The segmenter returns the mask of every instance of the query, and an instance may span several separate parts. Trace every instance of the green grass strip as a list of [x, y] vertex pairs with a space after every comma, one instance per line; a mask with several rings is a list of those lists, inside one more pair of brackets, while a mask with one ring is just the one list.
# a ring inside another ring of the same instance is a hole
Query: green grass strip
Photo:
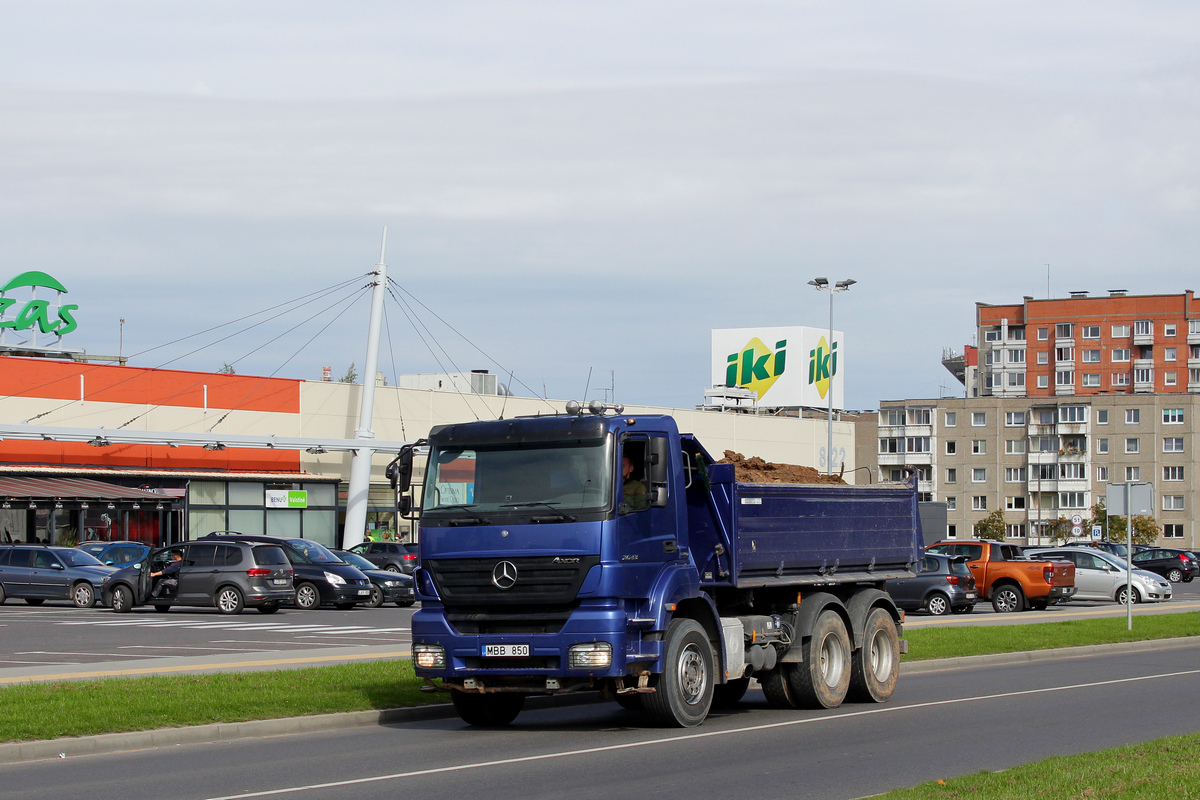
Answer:
[[408, 660], [389, 660], [294, 670], [141, 677], [14, 685], [0, 689], [0, 741], [24, 741], [196, 725], [412, 706], [447, 702], [447, 695], [418, 692], [424, 681], [416, 677]]
[[1169, 800], [1200, 797], [1200, 734], [1190, 734], [1072, 756], [1059, 756], [997, 772], [980, 772], [955, 778], [942, 779], [877, 795], [874, 800], [936, 800], [941, 797], [959, 800], [1040, 800], [1060, 800], [1090, 798], [1109, 800]]
[[905, 662], [964, 656], [1017, 652], [1100, 644], [1141, 641], [1192, 636], [1200, 636], [1200, 612], [1138, 616], [1134, 618], [1132, 631], [1128, 631], [1125, 617], [1073, 620], [1059, 622], [1004, 625], [959, 626], [939, 628], [907, 628], [903, 634], [909, 643], [909, 653], [902, 657]]

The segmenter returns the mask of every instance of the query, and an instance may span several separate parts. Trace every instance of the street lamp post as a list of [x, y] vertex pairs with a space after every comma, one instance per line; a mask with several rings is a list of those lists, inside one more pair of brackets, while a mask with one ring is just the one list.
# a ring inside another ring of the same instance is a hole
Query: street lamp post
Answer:
[[[829, 323], [827, 343], [831, 358], [833, 343], [833, 294], [846, 291], [857, 282], [852, 279], [845, 279], [831, 285], [827, 278], [821, 277], [808, 281], [809, 285], [813, 286], [817, 291], [829, 291]], [[827, 418], [828, 434], [826, 456], [827, 474], [832, 474], [833, 454], [832, 412], [833, 398], [833, 377], [831, 373], [829, 387], [827, 394]]]

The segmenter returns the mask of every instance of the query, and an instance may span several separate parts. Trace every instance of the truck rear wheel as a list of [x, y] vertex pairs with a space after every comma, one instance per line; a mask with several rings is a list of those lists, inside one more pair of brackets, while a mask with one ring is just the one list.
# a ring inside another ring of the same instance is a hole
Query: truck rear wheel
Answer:
[[459, 691], [451, 691], [451, 699], [456, 711], [463, 721], [473, 726], [484, 727], [501, 727], [510, 724], [519, 714], [523, 706], [525, 695], [518, 693], [470, 694]]
[[993, 590], [991, 601], [994, 609], [998, 613], [1013, 613], [1023, 611], [1025, 607], [1025, 600], [1022, 590], [1015, 585], [1005, 584]]
[[789, 670], [795, 665], [789, 664], [781, 664], [774, 669], [755, 676], [758, 680], [770, 707], [780, 709], [794, 709], [798, 706], [793, 696], [785, 670]]
[[853, 654], [850, 685], [848, 696], [855, 701], [885, 703], [893, 693], [897, 682], [899, 669], [899, 637], [893, 617], [884, 608], [875, 608], [867, 616], [864, 627], [863, 646]]
[[818, 617], [810, 639], [803, 647], [803, 662], [785, 671], [793, 695], [799, 708], [834, 708], [839, 706], [845, 698], [850, 684], [851, 666], [851, 644], [844, 622], [835, 611], [825, 610]]
[[748, 689], [750, 678], [728, 680], [725, 684], [719, 684], [714, 687], [713, 707], [720, 708], [730, 708], [736, 705], [743, 697]]
[[665, 640], [664, 672], [658, 676], [655, 693], [643, 695], [642, 708], [660, 724], [677, 727], [693, 727], [702, 723], [710, 710], [713, 696], [715, 660], [711, 644], [703, 628], [692, 619], [675, 619], [669, 625]]

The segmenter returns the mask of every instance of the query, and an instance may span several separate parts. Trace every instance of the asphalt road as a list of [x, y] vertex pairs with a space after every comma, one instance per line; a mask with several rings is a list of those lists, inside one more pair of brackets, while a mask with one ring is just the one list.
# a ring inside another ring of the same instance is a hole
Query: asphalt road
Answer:
[[47, 761], [0, 767], [5, 794], [25, 800], [59, 800], [64, 797], [183, 798], [297, 797], [318, 800], [448, 796], [514, 800], [573, 798], [736, 797], [841, 800], [984, 769], [997, 770], [1059, 754], [1078, 753], [1200, 730], [1195, 704], [1179, 699], [1200, 697], [1200, 648], [1199, 644], [1177, 649], [972, 668], [905, 676], [888, 705], [851, 705], [825, 712], [772, 711], [755, 691], [739, 709], [712, 715], [702, 727], [689, 731], [649, 727], [640, 715], [606, 704], [526, 712], [507, 730], [477, 730], [451, 719], [350, 730]]

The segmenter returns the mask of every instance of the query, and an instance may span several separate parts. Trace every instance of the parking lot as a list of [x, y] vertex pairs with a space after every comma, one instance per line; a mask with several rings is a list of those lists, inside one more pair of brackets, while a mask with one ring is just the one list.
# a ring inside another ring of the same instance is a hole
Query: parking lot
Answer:
[[406, 652], [411, 642], [411, 619], [414, 609], [386, 606], [375, 609], [301, 611], [286, 607], [269, 616], [250, 611], [226, 617], [214, 609], [174, 608], [166, 613], [156, 613], [153, 608], [139, 608], [127, 614], [116, 614], [109, 608], [78, 609], [66, 603], [49, 602], [37, 608], [11, 599], [0, 608], [0, 639], [5, 643], [0, 655], [0, 669], [44, 665], [63, 665], [221, 655], [240, 656], [251, 654], [387, 645]]

